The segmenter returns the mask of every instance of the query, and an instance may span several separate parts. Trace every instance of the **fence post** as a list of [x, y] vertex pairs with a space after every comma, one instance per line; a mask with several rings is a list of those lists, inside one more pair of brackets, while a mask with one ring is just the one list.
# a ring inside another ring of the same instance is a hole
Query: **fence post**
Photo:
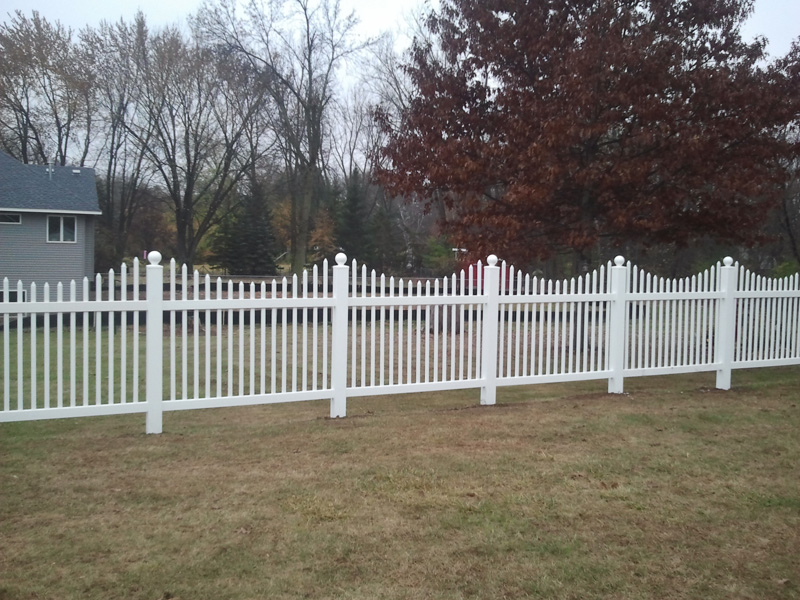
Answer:
[[622, 394], [624, 390], [625, 349], [628, 344], [627, 336], [629, 328], [627, 324], [627, 302], [626, 295], [629, 283], [628, 268], [624, 264], [624, 257], [617, 256], [610, 270], [611, 298], [609, 305], [606, 323], [609, 333], [608, 366], [611, 373], [608, 380], [608, 393]]
[[334, 302], [332, 318], [332, 329], [331, 350], [332, 354], [331, 375], [332, 395], [330, 407], [330, 418], [336, 418], [346, 417], [347, 387], [348, 344], [347, 330], [348, 326], [348, 288], [349, 268], [346, 264], [347, 258], [344, 253], [338, 253], [335, 258], [337, 264], [333, 268], [333, 298]]
[[159, 252], [154, 251], [147, 254], [149, 263], [146, 267], [146, 302], [147, 300], [145, 338], [146, 350], [145, 354], [146, 402], [147, 406], [146, 421], [146, 434], [162, 434], [163, 396], [163, 267], [159, 264], [163, 256]]
[[484, 310], [483, 323], [481, 368], [483, 383], [480, 400], [481, 405], [492, 405], [496, 404], [498, 345], [499, 301], [499, 277], [500, 269], [497, 265], [498, 259], [495, 255], [490, 255], [487, 260], [487, 265], [483, 271], [483, 278], [484, 292], [487, 296]]
[[724, 257], [724, 266], [720, 268], [720, 291], [722, 295], [719, 302], [718, 329], [715, 336], [715, 346], [714, 359], [720, 366], [716, 373], [716, 389], [729, 390], [731, 386], [731, 369], [734, 357], [734, 353], [736, 318], [736, 301], [735, 294], [738, 283], [738, 269], [732, 265], [734, 260], [730, 257]]

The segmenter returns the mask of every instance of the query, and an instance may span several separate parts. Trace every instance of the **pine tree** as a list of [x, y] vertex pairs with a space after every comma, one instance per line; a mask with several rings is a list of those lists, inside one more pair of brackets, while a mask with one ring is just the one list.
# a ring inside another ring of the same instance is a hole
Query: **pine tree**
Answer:
[[350, 259], [354, 258], [361, 262], [369, 262], [372, 252], [369, 230], [369, 222], [364, 194], [363, 177], [356, 169], [348, 180], [345, 198], [339, 215], [337, 231], [337, 238], [340, 246]]
[[277, 274], [278, 270], [274, 257], [275, 241], [268, 209], [263, 201], [249, 195], [244, 201], [240, 210], [228, 216], [219, 226], [212, 247], [216, 264], [226, 270], [229, 275], [250, 275], [263, 276]]
[[399, 234], [396, 222], [392, 219], [390, 214], [381, 206], [375, 213], [370, 222], [370, 229], [373, 240], [370, 266], [381, 272], [393, 272], [403, 267], [403, 261], [405, 254], [401, 236]]

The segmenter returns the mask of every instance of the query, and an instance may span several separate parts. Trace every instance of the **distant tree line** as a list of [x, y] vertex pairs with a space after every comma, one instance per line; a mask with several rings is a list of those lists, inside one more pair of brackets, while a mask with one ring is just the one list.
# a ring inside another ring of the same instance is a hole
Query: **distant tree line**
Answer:
[[[354, 40], [354, 15], [342, 15], [337, 2], [297, 0], [264, 6], [253, 1], [240, 17], [231, 3], [208, 4], [190, 19], [188, 32], [173, 26], [152, 29], [140, 12], [132, 22], [103, 23], [74, 32], [34, 11], [30, 16], [17, 11], [0, 29], [0, 148], [25, 163], [90, 166], [96, 168], [102, 213], [98, 238], [98, 266], [115, 266], [126, 256], [157, 247], [191, 266], [199, 256], [237, 273], [275, 271], [277, 257], [287, 258], [293, 270], [301, 270], [309, 261], [351, 245], [359, 250], [374, 246], [367, 239], [378, 226], [371, 219], [377, 202], [387, 222], [375, 248], [383, 251], [381, 261], [386, 267], [404, 265], [401, 226], [370, 181], [375, 141], [366, 129], [375, 130], [363, 92], [352, 94], [363, 101], [351, 104], [337, 75], [346, 61], [369, 46]], [[363, 205], [362, 240], [352, 237], [341, 221], [355, 200]]]
[[342, 13], [337, 0], [286, 0], [268, 3], [216, 0], [189, 17], [188, 27], [150, 27], [145, 15], [74, 32], [36, 13], [15, 12], [0, 28], [0, 148], [23, 162], [95, 167], [102, 214], [98, 228], [97, 266], [104, 269], [144, 250], [157, 249], [187, 264], [210, 263], [232, 274], [272, 274], [283, 264], [293, 271], [341, 251], [383, 272], [440, 274], [492, 252], [527, 269], [581, 269], [619, 253], [679, 275], [725, 252], [756, 261], [761, 268], [790, 270], [800, 264], [800, 46], [796, 43], [787, 56], [767, 60], [764, 41], [743, 42], [739, 27], [752, 11], [752, 1], [566, 0], [487, 2], [476, 0], [442, 0], [438, 9], [417, 13], [409, 24], [414, 41], [406, 53], [397, 52], [390, 36], [360, 41], [355, 34], [356, 15]]

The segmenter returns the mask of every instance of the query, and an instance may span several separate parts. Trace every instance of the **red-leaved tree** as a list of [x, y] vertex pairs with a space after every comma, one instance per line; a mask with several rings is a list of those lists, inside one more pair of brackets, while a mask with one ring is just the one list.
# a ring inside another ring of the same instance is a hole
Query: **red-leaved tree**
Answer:
[[787, 175], [784, 165], [799, 149], [780, 134], [800, 116], [800, 47], [769, 64], [762, 41], [743, 43], [738, 30], [753, 8], [748, 0], [442, 0], [440, 10], [429, 15], [427, 41], [416, 41], [406, 68], [417, 93], [400, 119], [383, 119], [390, 140], [384, 150], [389, 166], [381, 175], [392, 193], [422, 194], [431, 201], [444, 200], [449, 209], [445, 228], [454, 243], [479, 256], [492, 251], [520, 264], [547, 256], [560, 247], [587, 253], [602, 237], [617, 242], [685, 244], [704, 236], [731, 243], [752, 243], [763, 218], [778, 197]]

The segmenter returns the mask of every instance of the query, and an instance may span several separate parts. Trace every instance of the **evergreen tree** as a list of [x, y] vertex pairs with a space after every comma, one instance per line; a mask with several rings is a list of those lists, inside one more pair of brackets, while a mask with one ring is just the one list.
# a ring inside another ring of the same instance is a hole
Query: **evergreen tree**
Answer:
[[397, 223], [392, 218], [388, 211], [381, 207], [375, 213], [370, 223], [370, 228], [373, 240], [370, 266], [374, 268], [379, 272], [394, 272], [402, 269], [405, 255], [402, 238], [399, 234]]
[[345, 198], [339, 217], [337, 231], [337, 238], [340, 246], [350, 259], [354, 258], [361, 262], [369, 262], [372, 252], [369, 233], [369, 222], [364, 191], [364, 177], [356, 169], [348, 180]]
[[249, 195], [244, 201], [240, 210], [227, 216], [219, 226], [212, 247], [215, 264], [224, 269], [231, 275], [275, 275], [279, 271], [274, 258], [275, 240], [269, 213], [264, 201]]

